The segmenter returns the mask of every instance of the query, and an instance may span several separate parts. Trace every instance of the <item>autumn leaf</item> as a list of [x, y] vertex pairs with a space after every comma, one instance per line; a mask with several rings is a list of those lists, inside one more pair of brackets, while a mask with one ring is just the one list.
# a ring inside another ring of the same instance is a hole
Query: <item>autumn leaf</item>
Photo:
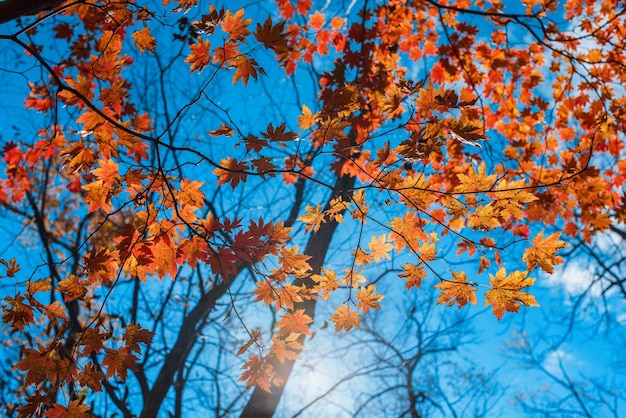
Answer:
[[289, 273], [294, 272], [308, 272], [311, 268], [307, 261], [312, 257], [304, 254], [298, 254], [299, 247], [293, 247], [291, 248], [281, 248], [280, 250], [279, 261], [285, 271]]
[[400, 278], [404, 278], [406, 280], [405, 285], [408, 291], [412, 288], [419, 288], [423, 279], [427, 277], [427, 275], [423, 266], [416, 266], [411, 263], [406, 263], [408, 264], [401, 266], [404, 272], [399, 275]]
[[221, 25], [224, 32], [229, 34], [231, 39], [237, 41], [243, 41], [245, 37], [251, 33], [247, 28], [253, 19], [243, 19], [244, 15], [244, 10], [242, 7], [233, 14], [228, 9], [226, 12], [222, 20]]
[[336, 272], [322, 268], [322, 275], [314, 274], [310, 277], [317, 283], [312, 290], [316, 293], [322, 293], [322, 298], [325, 302], [335, 290], [340, 287], [340, 283], [336, 277]]
[[272, 141], [290, 141], [294, 140], [298, 135], [294, 132], [285, 131], [286, 129], [286, 124], [284, 123], [275, 128], [271, 122], [268, 126], [266, 132], [262, 133], [263, 137]]
[[209, 135], [214, 136], [232, 136], [233, 134], [233, 129], [229, 126], [225, 124], [222, 123], [219, 129], [213, 130], [208, 132]]
[[272, 337], [272, 345], [270, 349], [270, 353], [277, 358], [280, 363], [284, 364], [285, 360], [296, 361], [299, 357], [298, 353], [303, 349], [303, 345], [298, 341], [299, 337], [298, 333], [293, 334], [290, 334], [283, 338], [275, 336]]
[[486, 292], [486, 306], [492, 305], [492, 309], [495, 316], [499, 319], [501, 319], [505, 311], [512, 312], [518, 312], [521, 304], [528, 306], [539, 306], [533, 295], [519, 291], [525, 288], [533, 286], [535, 280], [527, 277], [527, 272], [516, 271], [507, 276], [506, 269], [502, 266], [494, 276], [490, 274], [490, 281], [492, 288]]
[[302, 106], [302, 114], [297, 119], [299, 128], [304, 131], [309, 129], [315, 124], [316, 120], [317, 114], [313, 114], [309, 108], [304, 104]]
[[106, 354], [101, 365], [107, 368], [107, 379], [115, 376], [119, 377], [122, 381], [126, 381], [128, 370], [137, 370], [136, 361], [139, 359], [131, 353], [128, 347], [123, 347], [117, 350], [107, 348], [104, 350]]
[[265, 71], [258, 64], [255, 59], [250, 59], [243, 55], [230, 59], [230, 65], [235, 68], [235, 72], [232, 79], [233, 84], [240, 80], [242, 81], [244, 85], [247, 85], [250, 77], [255, 78], [253, 79], [258, 80], [258, 73], [265, 74]]
[[124, 334], [123, 339], [126, 343], [126, 347], [132, 352], [141, 353], [141, 349], [138, 343], [150, 344], [154, 333], [148, 330], [144, 329], [143, 330], [139, 324], [130, 324], [126, 326], [126, 331]]
[[392, 259], [389, 253], [394, 247], [392, 244], [387, 242], [386, 233], [377, 238], [373, 236], [371, 240], [368, 244], [368, 248], [370, 249], [370, 255], [376, 262], [380, 262], [382, 258], [383, 259]]
[[244, 371], [239, 381], [246, 381], [246, 390], [251, 387], [256, 386], [269, 393], [272, 384], [281, 384], [282, 382], [277, 378], [272, 365], [261, 359], [256, 355], [252, 355], [246, 363], [241, 367]]
[[50, 418], [87, 418], [92, 417], [91, 411], [89, 406], [82, 404], [80, 399], [77, 399], [70, 402], [70, 404], [66, 407], [60, 404], [56, 403], [53, 406], [53, 407], [47, 410], [44, 416]]
[[328, 319], [335, 324], [335, 331], [336, 333], [342, 330], [348, 331], [354, 327], [356, 328], [360, 328], [360, 323], [359, 319], [361, 315], [355, 311], [351, 311], [349, 307], [345, 303], [341, 306], [335, 308], [335, 313]]
[[304, 309], [299, 309], [294, 312], [288, 312], [283, 315], [276, 325], [279, 330], [279, 336], [295, 333], [299, 334], [310, 335], [309, 324], [313, 322], [313, 319], [308, 315], [304, 313]]
[[190, 71], [192, 72], [198, 70], [201, 72], [211, 61], [211, 46], [209, 40], [204, 40], [199, 37], [196, 42], [190, 45], [191, 50], [191, 54], [184, 61], [191, 64]]
[[366, 287], [362, 286], [356, 296], [357, 300], [359, 299], [358, 308], [367, 314], [371, 308], [379, 310], [380, 306], [379, 302], [384, 298], [384, 295], [374, 293], [376, 289], [375, 285], [371, 284]]
[[247, 174], [245, 171], [249, 169], [247, 163], [243, 162], [237, 162], [237, 160], [231, 157], [227, 157], [229, 158], [220, 160], [221, 166], [214, 169], [212, 173], [218, 176], [218, 185], [226, 184], [230, 182], [233, 189], [238, 185], [240, 181], [246, 182]]
[[544, 238], [543, 231], [540, 231], [532, 241], [533, 247], [530, 247], [525, 250], [522, 260], [526, 262], [528, 271], [532, 271], [538, 266], [543, 270], [550, 274], [554, 273], [554, 265], [562, 264], [563, 260], [562, 257], [555, 255], [558, 250], [567, 247], [564, 241], [559, 240], [560, 232], [554, 233]]
[[271, 49], [280, 52], [284, 52], [287, 48], [287, 37], [284, 31], [285, 25], [284, 21], [279, 22], [274, 26], [271, 17], [267, 17], [263, 24], [257, 23], [255, 35], [256, 40], [262, 43], [266, 49]]
[[476, 289], [473, 282], [468, 283], [465, 272], [455, 273], [457, 272], [452, 271], [453, 280], [444, 280], [434, 286], [442, 291], [437, 301], [437, 304], [444, 304], [451, 306], [456, 303], [459, 310], [467, 304], [467, 303], [476, 304]]
[[156, 41], [150, 33], [149, 28], [145, 27], [141, 31], [133, 32], [132, 36], [134, 44], [137, 46], [141, 53], [143, 53], [147, 50], [153, 53], [156, 46]]
[[306, 225], [305, 229], [308, 233], [311, 229], [316, 233], [319, 229], [322, 223], [326, 222], [325, 215], [322, 211], [322, 207], [318, 204], [316, 207], [310, 206], [306, 206], [307, 213], [304, 214], [299, 217], [298, 220], [305, 223]]

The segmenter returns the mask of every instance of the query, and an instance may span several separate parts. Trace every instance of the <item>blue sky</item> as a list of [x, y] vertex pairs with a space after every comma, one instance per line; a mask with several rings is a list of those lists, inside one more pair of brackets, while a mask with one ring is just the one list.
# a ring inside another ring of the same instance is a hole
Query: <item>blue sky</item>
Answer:
[[[456, 338], [467, 338], [457, 351], [436, 356], [419, 369], [424, 380], [431, 376], [452, 398], [454, 390], [444, 380], [458, 366], [467, 371], [476, 366], [496, 384], [496, 395], [488, 406], [486, 416], [517, 416], [521, 409], [509, 401], [519, 393], [531, 394], [539, 390], [542, 395], [566, 398], [557, 381], [535, 367], [527, 371], [522, 364], [535, 352], [538, 365], [558, 379], [567, 375], [578, 382], [590, 384], [596, 381], [616, 390], [626, 386], [623, 377], [624, 356], [614, 348], [623, 346], [624, 298], [609, 291], [602, 300], [601, 290], [591, 289], [591, 297], [576, 298], [593, 280], [595, 268], [580, 251], [574, 259], [558, 269], [552, 277], [538, 273], [534, 291], [541, 308], [523, 308], [519, 314], [505, 314], [503, 321], [497, 321], [479, 298], [479, 303], [457, 314], [455, 307], [430, 306], [433, 296], [429, 289], [432, 281], [425, 282], [422, 289], [405, 292], [401, 281], [389, 273], [382, 282], [387, 291], [381, 312], [377, 314], [376, 330], [409, 351], [416, 346], [409, 336], [396, 331], [413, 307], [429, 307], [425, 327], [430, 330], [441, 330], [442, 325], [461, 315], [469, 316], [467, 335], [452, 335]], [[209, 82], [205, 92], [211, 100], [202, 100], [184, 111], [174, 129], [176, 143], [202, 147], [214, 159], [245, 151], [227, 138], [209, 138], [204, 134], [230, 119], [245, 133], [263, 131], [269, 122], [276, 124], [285, 120], [294, 131], [302, 103], [314, 108], [316, 86], [310, 74], [302, 68], [291, 80], [272, 64], [270, 52], [256, 51], [255, 58], [264, 66], [269, 76], [245, 89], [231, 85], [228, 71], [213, 77], [210, 67], [200, 74], [190, 74], [181, 59], [165, 76], [167, 91], [163, 96], [158, 89], [158, 78], [150, 71], [131, 74], [138, 92], [146, 92], [137, 105], [160, 116], [156, 123], [156, 131], [160, 133], [167, 123], [163, 113], [167, 110], [173, 114], [195, 100], [201, 87]], [[380, 353], [376, 344], [362, 345], [362, 340], [372, 337], [363, 331], [336, 335], [325, 320], [332, 312], [320, 304], [314, 329], [316, 334], [306, 347], [290, 381], [278, 416], [291, 416], [342, 378], [380, 360], [376, 355], [392, 356], [387, 351]], [[206, 169], [186, 166], [187, 175], [200, 177], [207, 182], [206, 191], [214, 193], [223, 213], [255, 219], [262, 215], [266, 219], [286, 218], [292, 196], [292, 190], [273, 189], [259, 182], [231, 193], [229, 186], [220, 191], [214, 188], [215, 178], [207, 175]], [[3, 144], [10, 140], [31, 143], [37, 138], [34, 126], [41, 126], [43, 116], [24, 111], [20, 105], [26, 94], [26, 76], [0, 70], [0, 79], [7, 88], [0, 93], [0, 120], [4, 127], [0, 138]], [[371, 374], [353, 378], [303, 412], [301, 416], [348, 416], [368, 392], [394, 382], [393, 374], [384, 378]], [[2, 258], [18, 257], [24, 272], [31, 272], [42, 263], [40, 249], [30, 242], [31, 234], [23, 234], [15, 245], [12, 239], [22, 231], [22, 224], [4, 211]], [[217, 332], [228, 325], [227, 344], [246, 341], [241, 324], [232, 316], [224, 319], [229, 305], [225, 300], [207, 334], [207, 352], [200, 354], [208, 362], [215, 361]], [[236, 306], [246, 326], [267, 328], [273, 317], [266, 309], [250, 304], [251, 279], [247, 278]], [[328, 265], [342, 266], [358, 231], [357, 226], [347, 221], [333, 241], [334, 251]], [[608, 233], [595, 242], [606, 262], [619, 257], [620, 240]], [[438, 272], [447, 273], [465, 266], [450, 242], [451, 250], [431, 266]], [[29, 69], [32, 62], [23, 58], [13, 60], [21, 54], [19, 47], [5, 46], [9, 52], [3, 55], [0, 69]], [[278, 18], [275, 8], [262, 3], [242, 4], [254, 19], [253, 26], [269, 13]], [[225, 387], [234, 388], [242, 360], [230, 357], [224, 369], [231, 375]], [[160, 298], [170, 281], [150, 281], [145, 291], [148, 296]], [[383, 268], [398, 269], [407, 256], [395, 257], [387, 263], [368, 272], [368, 277], [376, 277]], [[159, 44], [168, 45], [170, 32], [156, 26], [153, 30]], [[124, 294], [131, 286], [123, 284], [109, 304], [124, 306]], [[324, 202], [322, 192], [307, 189], [306, 196], [311, 203]], [[135, 58], [147, 69], [157, 66], [151, 55]], [[186, 16], [192, 20], [208, 8], [208, 2], [200, 1], [199, 12], [192, 11]], [[198, 371], [198, 392], [210, 397], [214, 392], [202, 392], [204, 375]], [[164, 62], [177, 48], [158, 49]], [[416, 65], [419, 78], [427, 78], [428, 66]], [[1, 292], [9, 295], [15, 285], [3, 281]], [[36, 79], [39, 69], [33, 68], [23, 74]], [[314, 62], [319, 70], [331, 61], [322, 59]], [[42, 25], [40, 37], [50, 32], [51, 26]], [[533, 345], [533, 352], [525, 351], [522, 342]], [[515, 349], [500, 350], [513, 340]], [[175, 44], [185, 55], [188, 51], [184, 45]], [[305, 238], [300, 235], [295, 242], [302, 246]], [[626, 415], [626, 406], [621, 401], [620, 412]], [[575, 305], [578, 309], [574, 316], [568, 316]], [[185, 289], [182, 284], [179, 290], [182, 300]], [[431, 405], [433, 417], [439, 410]], [[301, 232], [304, 226], [297, 224], [296, 231]], [[173, 306], [178, 303], [174, 297], [169, 303]], [[345, 294], [335, 296], [339, 303]], [[372, 416], [367, 409], [363, 416]], [[470, 409], [464, 416], [472, 416]]]

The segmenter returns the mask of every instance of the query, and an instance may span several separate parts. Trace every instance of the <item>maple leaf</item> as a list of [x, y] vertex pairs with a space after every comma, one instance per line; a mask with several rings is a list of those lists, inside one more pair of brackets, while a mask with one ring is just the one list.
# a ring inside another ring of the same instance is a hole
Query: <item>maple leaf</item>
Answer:
[[262, 43], [266, 49], [271, 49], [279, 53], [287, 50], [287, 36], [284, 32], [285, 22], [283, 21], [273, 25], [271, 17], [268, 17], [263, 24], [257, 23], [255, 35], [256, 40]]
[[297, 138], [297, 134], [294, 132], [288, 132], [290, 131], [285, 132], [286, 127], [286, 123], [283, 123], [279, 126], [275, 128], [270, 122], [268, 126], [266, 132], [262, 133], [263, 137], [272, 141], [291, 141]]
[[387, 242], [386, 233], [377, 238], [373, 236], [371, 240], [368, 244], [368, 248], [370, 249], [370, 255], [376, 262], [380, 262], [382, 258], [383, 259], [391, 259], [389, 253], [394, 247], [392, 244]]
[[270, 353], [278, 359], [280, 363], [284, 364], [285, 360], [296, 361], [299, 357], [298, 353], [303, 349], [303, 345], [298, 342], [299, 334], [295, 333], [287, 335], [285, 338], [280, 338], [276, 336], [271, 337], [273, 343], [270, 349]]
[[150, 344], [154, 333], [148, 330], [144, 329], [143, 330], [139, 324], [130, 324], [126, 326], [126, 331], [122, 339], [126, 342], [126, 347], [132, 352], [141, 353], [141, 349], [138, 343]]
[[299, 247], [293, 247], [291, 248], [281, 248], [280, 250], [279, 261], [285, 271], [289, 273], [294, 272], [305, 272], [311, 270], [311, 268], [307, 261], [312, 257], [304, 254], [298, 254]]
[[89, 355], [93, 353], [99, 353], [107, 336], [106, 334], [102, 333], [97, 329], [92, 328], [86, 328], [83, 332], [79, 334], [79, 345], [84, 346], [83, 351], [83, 355]]
[[62, 405], [57, 403], [53, 404], [52, 408], [48, 409], [44, 415], [45, 417], [52, 418], [87, 418], [92, 417], [89, 406], [81, 404], [82, 401], [79, 398], [70, 402], [70, 404], [66, 407]]
[[194, 207], [198, 208], [203, 206], [205, 197], [204, 193], [200, 189], [204, 183], [200, 181], [190, 181], [187, 179], [183, 179], [180, 183], [178, 192], [176, 196], [179, 204], [184, 205], [190, 205]]
[[562, 257], [555, 255], [558, 250], [566, 247], [566, 243], [559, 240], [560, 232], [557, 232], [544, 238], [543, 231], [540, 231], [532, 241], [533, 246], [526, 249], [522, 258], [526, 263], [528, 271], [532, 271], [538, 266], [543, 270], [550, 274], [554, 273], [554, 265], [562, 264], [563, 260]]
[[102, 391], [102, 386], [101, 382], [103, 381], [105, 376], [97, 369], [93, 362], [88, 362], [77, 375], [77, 379], [81, 387], [87, 387], [92, 390], [96, 392]]
[[298, 220], [306, 224], [305, 230], [308, 232], [312, 229], [316, 233], [319, 229], [322, 223], [326, 222], [325, 215], [322, 211], [322, 206], [318, 204], [316, 207], [310, 206], [306, 206], [306, 210], [307, 212], [299, 217]]
[[294, 312], [288, 312], [283, 315], [276, 325], [279, 329], [279, 336], [295, 333], [307, 335], [310, 335], [309, 324], [314, 321], [310, 316], [304, 313], [304, 309], [299, 309]]
[[142, 54], [147, 50], [153, 53], [156, 46], [156, 41], [150, 33], [149, 28], [145, 27], [140, 31], [134, 32], [132, 35], [133, 42], [139, 49]]
[[241, 368], [245, 370], [239, 380], [240, 381], [246, 381], [246, 390], [253, 386], [257, 386], [266, 392], [270, 392], [271, 383], [278, 384], [281, 382], [276, 378], [276, 374], [272, 366], [272, 365], [255, 355], [251, 355], [246, 363]]
[[302, 106], [302, 114], [297, 119], [300, 129], [304, 131], [309, 129], [315, 124], [316, 120], [317, 114], [312, 114], [311, 110], [304, 104]]
[[222, 278], [227, 279], [237, 273], [236, 263], [238, 260], [232, 249], [223, 247], [216, 250], [208, 249], [209, 256], [207, 262], [211, 267], [214, 274], [219, 274]]
[[477, 170], [472, 170], [473, 172], [469, 171], [468, 174], [458, 174], [457, 177], [460, 182], [459, 186], [457, 186], [457, 191], [465, 191], [471, 193], [490, 190], [496, 181], [496, 175], [492, 175], [486, 176], [486, 166], [484, 160], [479, 166]]
[[247, 85], [250, 77], [252, 77], [256, 80], [258, 80], [258, 76], [257, 71], [262, 74], [265, 74], [265, 71], [258, 64], [256, 60], [248, 58], [244, 55], [241, 55], [230, 60], [230, 65], [234, 67], [236, 70], [233, 76], [232, 81], [233, 84], [242, 79], [243, 84]]
[[264, 302], [265, 306], [269, 306], [272, 303], [277, 300], [278, 296], [277, 297], [277, 292], [272, 285], [268, 280], [256, 282], [257, 288], [253, 292], [256, 296], [255, 302], [262, 301]]
[[104, 211], [108, 213], [111, 209], [111, 188], [106, 186], [103, 180], [97, 180], [81, 187], [86, 192], [85, 196], [85, 200], [89, 205], [88, 213], [92, 213], [101, 208]]
[[492, 204], [491, 203], [486, 205], [477, 207], [474, 213], [469, 215], [467, 222], [468, 227], [469, 225], [474, 230], [483, 230], [487, 231], [491, 229], [496, 228], [501, 225], [496, 213]]
[[246, 182], [247, 174], [245, 171], [249, 169], [249, 166], [244, 162], [237, 162], [237, 160], [231, 157], [227, 157], [229, 158], [220, 160], [221, 167], [218, 167], [213, 170], [213, 174], [218, 175], [218, 186], [229, 183], [230, 182], [233, 189], [238, 185], [240, 181]]
[[340, 282], [336, 278], [336, 272], [322, 268], [323, 275], [314, 274], [310, 277], [317, 283], [312, 290], [317, 293], [322, 292], [322, 297], [324, 301], [328, 299], [333, 292], [340, 286]]
[[102, 181], [102, 186], [105, 188], [111, 188], [112, 185], [119, 181], [120, 177], [118, 164], [111, 159], [102, 159], [98, 161], [99, 167], [92, 170], [92, 172], [98, 179]]
[[34, 322], [34, 313], [33, 309], [30, 305], [23, 303], [26, 299], [18, 293], [15, 297], [8, 296], [3, 299], [8, 302], [7, 306], [3, 304], [2, 309], [4, 313], [2, 318], [4, 324], [8, 324], [13, 328], [21, 332], [24, 328]]
[[107, 379], [115, 376], [119, 377], [122, 381], [126, 381], [128, 370], [137, 370], [137, 366], [136, 361], [139, 359], [131, 353], [128, 347], [123, 347], [117, 350], [111, 349], [105, 349], [106, 354], [102, 362], [102, 366], [107, 367]]
[[191, 50], [191, 54], [184, 61], [191, 64], [190, 71], [191, 72], [198, 70], [201, 72], [210, 62], [212, 57], [210, 53], [211, 49], [210, 40], [204, 40], [198, 36], [196, 43], [190, 45]]
[[247, 28], [253, 19], [249, 19], [243, 20], [244, 14], [244, 9], [242, 8], [237, 10], [234, 15], [228, 9], [226, 12], [222, 20], [221, 25], [223, 31], [230, 34], [230, 39], [237, 41], [246, 41], [243, 39], [251, 33]]
[[[6, 276], [11, 278], [16, 276], [14, 274], [20, 271], [20, 265], [16, 263], [16, 258], [11, 258], [8, 263], [5, 259], [0, 259], [0, 264], [3, 264], [6, 268]], [[3, 276], [0, 275], [0, 277], [5, 277]]]
[[381, 308], [379, 302], [385, 297], [382, 295], [374, 293], [376, 289], [375, 285], [371, 284], [367, 287], [362, 286], [359, 293], [357, 293], [356, 297], [359, 301], [358, 305], [358, 309], [359, 309], [366, 313], [372, 308], [377, 309]]
[[494, 276], [490, 274], [490, 281], [492, 288], [486, 292], [486, 306], [492, 305], [492, 309], [495, 316], [500, 320], [505, 311], [512, 312], [518, 312], [521, 304], [528, 306], [539, 306], [534, 296], [519, 290], [532, 286], [535, 280], [527, 277], [528, 272], [516, 271], [507, 276], [506, 269], [502, 266]]
[[208, 132], [209, 135], [214, 136], [223, 136], [221, 135], [228, 136], [232, 136], [233, 134], [233, 129], [227, 125], [222, 123], [219, 129], [213, 130]]
[[437, 301], [437, 304], [447, 304], [449, 307], [456, 303], [459, 310], [468, 303], [476, 305], [476, 289], [473, 282], [467, 282], [466, 276], [465, 272], [455, 273], [457, 272], [452, 271], [453, 280], [446, 280], [434, 286], [442, 291]]
[[117, 271], [118, 265], [116, 257], [106, 248], [97, 249], [93, 247], [89, 254], [85, 255], [84, 260], [84, 272], [88, 275], [89, 283], [94, 283], [100, 280], [107, 283], [114, 279]]
[[323, 14], [318, 11], [315, 12], [315, 13], [309, 16], [309, 24], [313, 30], [321, 30], [325, 23], [325, 18], [324, 14]]
[[360, 328], [360, 323], [359, 319], [361, 315], [355, 311], [351, 311], [349, 307], [345, 303], [341, 306], [335, 308], [335, 313], [328, 319], [335, 324], [335, 331], [336, 333], [342, 330], [348, 331], [354, 327], [356, 328]]
[[422, 279], [426, 278], [427, 276], [426, 272], [423, 266], [416, 266], [411, 263], [407, 263], [406, 265], [402, 266], [404, 272], [398, 276], [401, 278], [405, 278], [406, 280], [405, 285], [408, 291], [409, 290], [414, 287], [418, 289], [421, 285]]

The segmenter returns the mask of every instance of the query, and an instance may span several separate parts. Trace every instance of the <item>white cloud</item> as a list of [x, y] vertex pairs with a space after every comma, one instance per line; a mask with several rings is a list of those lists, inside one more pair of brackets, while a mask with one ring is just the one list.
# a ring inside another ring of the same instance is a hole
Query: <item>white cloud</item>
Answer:
[[575, 358], [572, 355], [561, 349], [556, 350], [551, 352], [544, 358], [543, 365], [546, 370], [555, 375], [562, 375], [561, 367], [567, 368], [566, 367], [565, 363], [570, 362]]
[[602, 288], [599, 282], [594, 283], [594, 273], [586, 261], [573, 260], [565, 265], [557, 267], [553, 275], [548, 276], [547, 281], [549, 286], [561, 288], [571, 295], [579, 295], [584, 292], [590, 291], [591, 296], [598, 296], [602, 293]]

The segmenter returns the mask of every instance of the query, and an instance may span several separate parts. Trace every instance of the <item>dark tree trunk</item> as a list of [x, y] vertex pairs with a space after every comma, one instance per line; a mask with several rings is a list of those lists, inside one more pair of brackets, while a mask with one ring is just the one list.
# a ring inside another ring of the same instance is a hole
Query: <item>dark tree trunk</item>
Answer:
[[39, 12], [46, 10], [50, 10], [64, 2], [64, 0], [8, 0], [0, 2], [0, 24], [25, 16], [37, 14]]
[[[277, 361], [272, 363], [277, 375], [283, 379], [284, 384], [279, 387], [273, 387], [270, 393], [256, 386], [242, 413], [240, 418], [268, 418], [273, 415], [279, 402], [294, 365], [294, 361], [285, 360], [284, 365]], [[321, 224], [319, 230], [311, 235], [306, 246], [304, 253], [310, 256], [309, 264], [312, 269], [312, 274], [319, 274], [332, 239], [338, 224], [334, 220]], [[356, 178], [345, 175], [337, 178], [333, 191], [326, 204], [325, 210], [330, 209], [330, 201], [338, 196], [342, 196], [343, 200], [349, 202], [352, 195]], [[306, 300], [300, 303], [294, 304], [294, 309], [304, 309], [306, 315], [314, 319], [316, 300]], [[308, 288], [312, 288], [316, 283], [308, 276], [302, 283]], [[305, 339], [302, 335], [300, 343]]]

